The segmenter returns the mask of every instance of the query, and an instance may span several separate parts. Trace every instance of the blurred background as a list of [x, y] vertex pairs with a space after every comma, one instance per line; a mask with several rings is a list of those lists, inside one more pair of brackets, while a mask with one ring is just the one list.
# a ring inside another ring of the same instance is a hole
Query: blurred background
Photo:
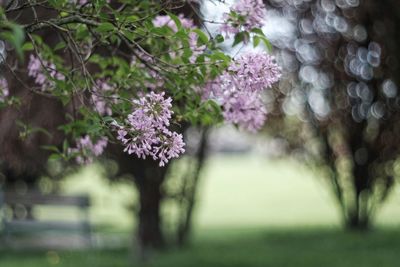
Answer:
[[[399, 71], [400, 6], [396, 0], [270, 0], [265, 2], [267, 9], [265, 33], [273, 47], [272, 51], [283, 71], [282, 81], [266, 93], [268, 120], [264, 129], [257, 134], [249, 134], [228, 126], [213, 128], [189, 128], [185, 134], [187, 154], [161, 170], [149, 161], [126, 162], [117, 158], [106, 158], [78, 170], [54, 162], [46, 167], [46, 173], [38, 176], [16, 174], [7, 169], [7, 163], [2, 163], [0, 208], [2, 224], [1, 229], [0, 267], [85, 266], [295, 266], [396, 266], [400, 249], [400, 190], [398, 183], [400, 172], [399, 150], [400, 146], [400, 98], [398, 93]], [[229, 8], [229, 1], [205, 1], [197, 7], [208, 21], [218, 21]], [[234, 56], [254, 48], [250, 45], [227, 51]], [[217, 26], [209, 22], [204, 25], [213, 33]], [[127, 165], [135, 170], [126, 176]]]

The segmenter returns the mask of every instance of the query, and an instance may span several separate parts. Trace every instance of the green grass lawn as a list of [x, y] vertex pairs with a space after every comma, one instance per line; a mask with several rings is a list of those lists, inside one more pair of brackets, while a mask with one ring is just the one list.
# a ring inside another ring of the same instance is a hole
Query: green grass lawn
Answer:
[[[324, 181], [301, 164], [290, 160], [270, 160], [254, 156], [217, 156], [210, 158], [201, 180], [198, 204], [195, 216], [195, 234], [191, 246], [180, 250], [172, 248], [167, 251], [152, 255], [146, 264], [141, 264], [129, 257], [129, 249], [74, 251], [0, 251], [0, 267], [43, 267], [50, 266], [73, 267], [120, 267], [125, 266], [174, 267], [187, 266], [272, 267], [296, 266], [315, 267], [342, 267], [397, 266], [400, 249], [400, 193], [398, 188], [377, 215], [376, 228], [368, 233], [349, 233], [341, 230], [339, 213]], [[133, 189], [126, 185], [108, 185], [95, 168], [87, 168], [82, 174], [72, 177], [66, 181], [64, 187], [67, 193], [89, 192], [93, 200], [91, 215], [92, 220], [97, 226], [108, 225], [113, 229], [128, 233], [134, 223], [132, 217], [125, 207], [134, 204], [136, 200], [136, 194]], [[163, 212], [172, 224], [173, 209], [168, 202], [164, 207]], [[60, 216], [60, 212], [42, 210], [42, 216]]]
[[201, 267], [205, 266], [212, 267], [283, 267], [287, 266], [308, 267], [352, 267], [356, 266], [369, 267], [391, 267], [398, 266], [398, 254], [400, 250], [400, 231], [387, 229], [366, 234], [354, 233], [345, 233], [341, 231], [332, 229], [298, 229], [284, 230], [280, 229], [226, 230], [217, 229], [199, 233], [191, 247], [180, 250], [174, 249], [156, 254], [145, 264], [140, 264], [130, 258], [127, 250], [82, 251], [66, 252], [0, 252], [0, 267], [48, 267], [52, 266], [69, 267], [119, 267], [138, 266], [161, 267]]
[[218, 230], [207, 233], [209, 236], [197, 239], [197, 243], [190, 249], [159, 255], [151, 266], [175, 266], [256, 267], [278, 266], [283, 267], [289, 266], [308, 267], [348, 267], [361, 266], [365, 267], [374, 266], [396, 266], [398, 261], [398, 251], [400, 251], [400, 231], [387, 230], [366, 235], [346, 233], [331, 229], [292, 229], [288, 230], [276, 229], [268, 229], [266, 230], [237, 230], [232, 232]]

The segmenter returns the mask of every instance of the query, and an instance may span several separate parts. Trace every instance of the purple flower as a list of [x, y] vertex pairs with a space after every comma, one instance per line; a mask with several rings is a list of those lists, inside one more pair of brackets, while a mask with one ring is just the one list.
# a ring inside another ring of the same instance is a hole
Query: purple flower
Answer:
[[[129, 154], [136, 154], [140, 158], [144, 158], [151, 154], [152, 146], [159, 143], [159, 138], [157, 134], [157, 130], [152, 120], [146, 113], [143, 109], [138, 109], [129, 115], [126, 121], [126, 128], [121, 128], [118, 133], [121, 141], [125, 146], [124, 152], [126, 152]], [[126, 133], [124, 136], [122, 135], [125, 131]]]
[[4, 78], [0, 78], [0, 102], [4, 102], [6, 97], [9, 95], [9, 89], [7, 80]]
[[251, 132], [255, 132], [261, 129], [265, 122], [266, 118], [266, 110], [259, 94], [255, 93], [239, 93], [226, 98], [224, 103], [224, 107], [223, 116], [225, 121], [238, 125], [240, 128], [245, 129]]
[[37, 57], [31, 54], [30, 56], [30, 60], [27, 67], [28, 69], [28, 76], [29, 76], [35, 79], [35, 83], [41, 86], [41, 90], [45, 91], [55, 86], [54, 80], [65, 80], [65, 76], [61, 73], [56, 70], [56, 66], [52, 63], [42, 60], [42, 61]]
[[160, 160], [160, 166], [164, 166], [171, 158], [175, 158], [184, 152], [184, 144], [182, 136], [176, 132], [172, 132], [167, 128], [170, 124], [170, 120], [172, 116], [172, 101], [171, 97], [165, 98], [165, 92], [159, 93], [151, 92], [138, 99], [132, 101], [133, 111], [125, 120], [122, 124], [115, 122], [111, 124], [117, 132], [117, 139], [125, 146], [124, 151], [130, 154], [134, 154], [138, 157], [143, 159], [149, 156], [156, 160]]
[[171, 110], [172, 104], [172, 99], [169, 97], [164, 99], [165, 93], [163, 92], [159, 94], [152, 92], [143, 97], [138, 100], [134, 100], [132, 101], [134, 109], [135, 107], [139, 108], [131, 114], [134, 116], [136, 112], [142, 113], [150, 119], [155, 126], [169, 126], [169, 122], [173, 113]]
[[235, 34], [241, 31], [249, 31], [255, 28], [261, 28], [264, 24], [265, 10], [265, 6], [262, 0], [239, 0], [232, 6], [229, 13], [225, 13], [223, 17], [225, 23], [221, 26], [220, 30], [228, 36], [231, 34]]
[[256, 53], [252, 52], [243, 55], [232, 63], [224, 73], [212, 81], [208, 82], [204, 88], [203, 99], [214, 99], [222, 106], [224, 119], [226, 121], [237, 125], [241, 128], [254, 132], [260, 129], [263, 125], [266, 119], [266, 111], [262, 101], [262, 94], [264, 90], [270, 88], [272, 84], [278, 81], [281, 75], [280, 68], [275, 62], [273, 57], [264, 53]]
[[180, 154], [184, 153], [185, 151], [184, 147], [185, 145], [182, 134], [180, 134], [166, 130], [165, 132], [164, 130], [164, 139], [159, 146], [155, 147], [152, 154], [153, 154], [153, 159], [156, 160], [160, 160], [159, 166], [165, 166], [166, 163], [172, 158], [178, 158]]
[[31, 54], [30, 56], [30, 60], [28, 64], [28, 75], [32, 77], [36, 77], [41, 71], [42, 70], [42, 66], [40, 60], [38, 58]]
[[68, 151], [70, 155], [74, 156], [77, 163], [80, 164], [89, 164], [93, 162], [94, 157], [97, 157], [103, 154], [104, 150], [108, 144], [108, 138], [106, 137], [102, 137], [98, 139], [96, 143], [93, 143], [93, 142], [89, 135], [80, 138], [76, 140], [76, 147], [74, 148], [70, 148]]
[[103, 154], [105, 148], [107, 147], [108, 143], [108, 138], [106, 137], [102, 137], [97, 141], [98, 142], [94, 144], [92, 148], [93, 155], [96, 156], [96, 157], [101, 155], [102, 154]]
[[117, 103], [117, 95], [113, 92], [115, 91], [115, 87], [104, 80], [99, 79], [95, 81], [95, 85], [92, 89], [92, 93], [91, 97], [92, 103], [93, 101], [94, 108], [99, 114], [103, 116], [106, 115], [111, 116], [112, 114], [111, 104], [113, 103]]
[[245, 54], [231, 64], [228, 70], [235, 73], [235, 77], [240, 87], [247, 88], [251, 91], [261, 91], [267, 88], [269, 88], [280, 79], [281, 75], [281, 70], [275, 61], [274, 57], [265, 53], [250, 52]]
[[[164, 15], [157, 15], [153, 20], [153, 25], [156, 27], [161, 27], [166, 26], [170, 27], [173, 31], [177, 32], [178, 30], [177, 26], [174, 20], [172, 20], [170, 16]], [[180, 14], [178, 17], [181, 23], [183, 28], [189, 29], [194, 27], [194, 23], [193, 20], [186, 18], [185, 18], [183, 14]]]

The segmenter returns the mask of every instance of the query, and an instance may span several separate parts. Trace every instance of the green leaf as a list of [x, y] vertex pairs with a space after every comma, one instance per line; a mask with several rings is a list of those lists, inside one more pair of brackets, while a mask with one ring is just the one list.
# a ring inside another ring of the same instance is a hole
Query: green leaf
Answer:
[[132, 15], [128, 16], [125, 18], [126, 22], [131, 23], [135, 22], [140, 19], [139, 18], [139, 17], [135, 15]]
[[57, 160], [55, 161], [62, 159], [62, 156], [60, 154], [56, 154], [54, 153], [50, 155], [49, 160], [54, 161], [52, 160]]
[[184, 63], [190, 63], [189, 59], [192, 55], [193, 54], [191, 49], [189, 48], [187, 48], [183, 50], [182, 61], [183, 59]]
[[260, 37], [256, 36], [254, 36], [253, 39], [253, 46], [254, 48], [258, 46], [261, 40], [260, 41]]
[[209, 42], [209, 38], [208, 37], [204, 32], [199, 29], [194, 29], [193, 32], [195, 32], [198, 36], [198, 40], [201, 41], [201, 44], [207, 44]]
[[254, 28], [250, 31], [252, 32], [265, 37], [265, 35], [262, 30], [263, 29], [258, 28]]
[[102, 32], [102, 33], [111, 31], [115, 29], [115, 26], [112, 24], [108, 22], [104, 22], [100, 24], [96, 29], [98, 32]]
[[151, 29], [150, 28], [150, 32], [158, 35], [166, 36], [171, 34], [172, 33], [171, 29], [167, 26], [163, 26], [161, 27], [155, 27]]
[[89, 32], [87, 26], [83, 24], [78, 25], [75, 29], [75, 34], [77, 39], [81, 40], [87, 38], [88, 35], [89, 37]]
[[272, 51], [273, 47], [267, 38], [263, 37], [260, 37], [264, 43], [265, 46], [267, 47], [268, 51]]
[[182, 24], [179, 18], [175, 15], [169, 12], [167, 12], [167, 13], [170, 17], [175, 23], [176, 25], [178, 30], [180, 30], [182, 28]]
[[189, 37], [187, 32], [183, 29], [182, 29], [178, 31], [174, 34], [174, 37], [178, 37], [180, 39], [185, 40], [187, 41]]
[[69, 144], [66, 138], [63, 142], [63, 151], [67, 151], [69, 147]]
[[220, 43], [224, 42], [224, 37], [220, 34], [219, 34], [215, 36], [215, 39], [217, 43]]
[[244, 32], [240, 32], [235, 35], [234, 39], [234, 43], [232, 44], [232, 48], [233, 47], [242, 42], [248, 41], [250, 36], [251, 35], [247, 32], [243, 31]]
[[6, 21], [7, 22], [3, 22], [4, 26], [8, 28], [10, 30], [6, 30], [0, 33], [0, 39], [6, 40], [7, 41], [14, 47], [17, 54], [20, 59], [23, 60], [23, 52], [22, 48], [25, 37], [25, 34], [23, 29], [22, 26]]
[[233, 41], [232, 47], [233, 47], [242, 42], [243, 40], [243, 36], [242, 32], [238, 33], [237, 33], [234, 38], [234, 43]]
[[55, 146], [48, 145], [45, 145], [41, 146], [42, 149], [54, 152], [59, 153], [59, 149]]
[[59, 42], [54, 48], [54, 52], [55, 51], [62, 49], [66, 47], [66, 45], [64, 41], [61, 41], [63, 42]]
[[214, 61], [218, 61], [221, 60], [227, 63], [229, 63], [231, 59], [231, 58], [224, 53], [219, 51], [214, 52], [211, 56], [211, 59], [216, 60]]
[[22, 50], [25, 51], [32, 51], [34, 48], [32, 43], [31, 42], [27, 42], [22, 46]]

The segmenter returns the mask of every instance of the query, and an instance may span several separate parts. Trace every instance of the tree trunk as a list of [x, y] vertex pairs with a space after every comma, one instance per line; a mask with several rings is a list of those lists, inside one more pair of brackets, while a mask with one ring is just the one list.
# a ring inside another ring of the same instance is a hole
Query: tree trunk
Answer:
[[138, 219], [138, 229], [137, 236], [141, 250], [144, 250], [148, 248], [162, 248], [164, 245], [164, 239], [161, 228], [161, 223], [160, 208], [162, 197], [161, 190], [160, 190], [164, 177], [159, 175], [155, 175], [151, 177], [146, 177], [139, 183], [137, 183], [139, 194], [139, 199], [140, 207]]
[[209, 130], [208, 128], [204, 128], [202, 132], [200, 141], [199, 146], [195, 155], [194, 156], [194, 167], [190, 168], [190, 172], [184, 178], [185, 183], [182, 189], [182, 197], [180, 202], [180, 206], [181, 211], [180, 220], [177, 231], [177, 241], [179, 246], [183, 246], [188, 243], [189, 236], [192, 226], [192, 221], [194, 206], [195, 208], [196, 194], [198, 185], [202, 167], [203, 167], [205, 160], [207, 156], [207, 141]]
[[355, 200], [357, 203], [354, 209], [349, 210], [346, 224], [346, 228], [349, 230], [364, 231], [369, 229], [370, 227], [370, 219], [368, 214], [366, 214], [362, 211], [363, 209], [361, 206], [366, 204], [364, 199], [363, 201], [361, 195], [357, 195]]
[[142, 259], [146, 259], [148, 252], [154, 249], [162, 249], [165, 245], [165, 241], [162, 229], [162, 221], [160, 211], [163, 197], [162, 190], [162, 185], [165, 179], [169, 165], [163, 167], [159, 167], [157, 162], [151, 159], [145, 160], [135, 160], [135, 167], [131, 169], [134, 176], [134, 181], [139, 192], [139, 203], [140, 205], [138, 215], [138, 224], [137, 233], [135, 238], [137, 241], [139, 253]]
[[370, 200], [371, 195], [368, 193], [371, 189], [371, 185], [368, 160], [363, 163], [356, 159], [354, 162], [353, 173], [354, 196], [352, 205], [349, 208], [348, 216], [347, 221], [347, 228], [351, 230], [367, 230], [370, 225], [370, 216], [369, 209], [368, 205]]

